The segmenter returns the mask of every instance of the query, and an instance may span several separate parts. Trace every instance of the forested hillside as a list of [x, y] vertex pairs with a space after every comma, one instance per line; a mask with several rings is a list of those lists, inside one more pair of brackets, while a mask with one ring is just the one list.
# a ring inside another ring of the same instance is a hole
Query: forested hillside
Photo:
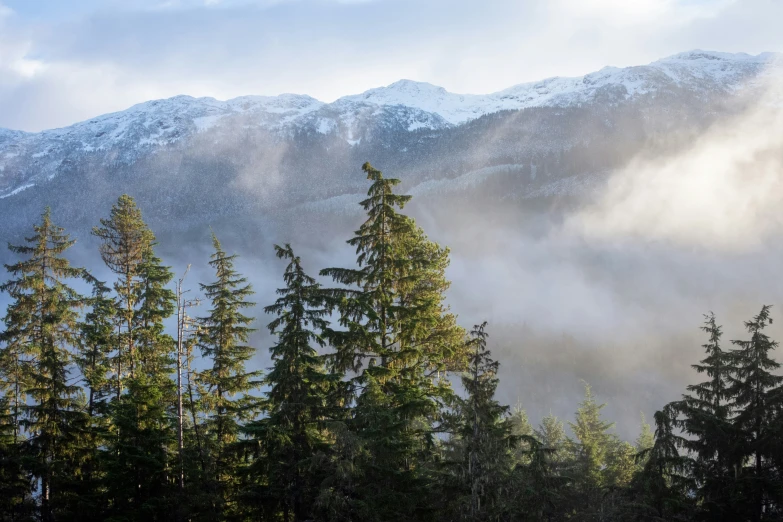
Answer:
[[[237, 266], [237, 259], [213, 232], [211, 257], [202, 261], [212, 276], [201, 283], [175, 272], [155, 252], [161, 248], [135, 200], [124, 194], [91, 230], [98, 247], [88, 267], [73, 266], [68, 253], [74, 242], [47, 208], [28, 229], [27, 240], [10, 246], [12, 257], [2, 289], [9, 301], [0, 338], [0, 519], [11, 521], [167, 520], [362, 521], [631, 521], [672, 520], [758, 521], [783, 519], [783, 381], [774, 354], [777, 343], [765, 334], [774, 310], [759, 303], [759, 312], [745, 323], [746, 334], [738, 340], [724, 341], [718, 317], [707, 313], [702, 324], [704, 359], [692, 362], [700, 380], [684, 389], [680, 399], [660, 406], [648, 425], [642, 415], [636, 440], [621, 440], [588, 383], [572, 418], [529, 419], [522, 406], [502, 404], [496, 396], [501, 361], [493, 355], [492, 323], [462, 324], [445, 303], [449, 250], [431, 240], [420, 226], [403, 212], [411, 197], [395, 189], [400, 182], [365, 164], [369, 189], [348, 244], [355, 253], [355, 263], [308, 274], [297, 252], [297, 237], [274, 247], [279, 275], [277, 300], [262, 304], [264, 315], [253, 318], [254, 290]], [[273, 365], [263, 372], [250, 369], [249, 360], [257, 350], [269, 351]], [[266, 327], [274, 340], [269, 346], [251, 346], [252, 331]], [[92, 275], [99, 272], [113, 274], [104, 282]]]

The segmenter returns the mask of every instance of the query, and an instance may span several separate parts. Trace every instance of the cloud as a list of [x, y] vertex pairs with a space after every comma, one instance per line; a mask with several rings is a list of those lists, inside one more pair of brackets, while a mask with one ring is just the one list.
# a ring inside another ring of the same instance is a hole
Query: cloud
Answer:
[[568, 228], [589, 238], [612, 241], [629, 238], [676, 243], [681, 245], [733, 251], [759, 248], [772, 234], [783, 230], [783, 176], [783, 157], [779, 154], [783, 147], [783, 72], [779, 64], [770, 69], [760, 95], [756, 90], [749, 94], [751, 106], [737, 116], [716, 124], [677, 155], [661, 157], [640, 156], [610, 178], [606, 191], [597, 202], [575, 216], [568, 223]]

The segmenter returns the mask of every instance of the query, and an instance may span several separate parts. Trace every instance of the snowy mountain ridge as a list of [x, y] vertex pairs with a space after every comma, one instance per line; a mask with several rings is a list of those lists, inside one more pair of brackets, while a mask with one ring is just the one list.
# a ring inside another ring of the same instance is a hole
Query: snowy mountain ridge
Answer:
[[538, 107], [576, 107], [596, 102], [617, 103], [678, 89], [696, 93], [732, 92], [763, 77], [765, 70], [781, 56], [774, 53], [764, 53], [756, 56], [695, 50], [670, 56], [647, 65], [622, 68], [608, 67], [581, 77], [567, 78], [558, 77], [517, 85], [498, 92], [484, 95], [450, 93], [443, 88], [426, 83], [405, 80], [326, 103], [306, 95], [284, 94], [277, 96], [244, 96], [225, 101], [181, 95], [167, 99], [144, 102], [123, 111], [104, 115], [63, 128], [33, 133], [0, 129], [0, 198], [8, 197], [56, 175], [69, 162], [98, 161], [104, 164], [131, 164], [143, 156], [197, 135], [229, 133], [242, 128], [264, 129], [283, 140], [296, 134], [335, 135], [352, 146], [360, 143], [372, 128], [385, 127], [407, 132], [421, 130], [438, 130], [461, 125], [489, 114]]

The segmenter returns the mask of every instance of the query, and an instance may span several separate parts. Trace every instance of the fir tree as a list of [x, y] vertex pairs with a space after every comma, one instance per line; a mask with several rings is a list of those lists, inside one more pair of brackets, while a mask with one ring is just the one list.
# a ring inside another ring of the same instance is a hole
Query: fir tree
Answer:
[[84, 269], [72, 267], [62, 254], [75, 243], [64, 231], [52, 222], [48, 207], [42, 215], [40, 224], [34, 226], [34, 235], [26, 239], [27, 245], [9, 246], [12, 252], [27, 258], [5, 267], [13, 278], [0, 287], [10, 295], [12, 301], [8, 309], [4, 338], [7, 344], [16, 347], [28, 358], [29, 373], [24, 380], [24, 394], [30, 401], [22, 407], [23, 417], [18, 421], [28, 434], [27, 444], [33, 474], [40, 483], [40, 516], [43, 521], [74, 517], [74, 492], [78, 487], [75, 482], [79, 474], [80, 455], [84, 447], [83, 435], [87, 422], [83, 409], [81, 389], [71, 381], [72, 350], [78, 343], [77, 312], [85, 305], [85, 298], [65, 283], [70, 279], [92, 279]]
[[751, 461], [742, 471], [738, 486], [745, 491], [746, 516], [754, 522], [761, 520], [768, 504], [777, 505], [783, 500], [779, 486], [778, 472], [772, 468], [770, 456], [779, 440], [779, 434], [773, 429], [774, 395], [783, 382], [783, 377], [771, 373], [781, 366], [771, 358], [770, 352], [776, 348], [778, 343], [770, 339], [763, 331], [771, 322], [770, 306], [764, 306], [759, 314], [744, 324], [752, 337], [748, 340], [736, 340], [731, 342], [737, 347], [731, 354], [734, 366], [729, 382], [728, 394], [731, 398], [731, 406], [735, 413], [732, 423], [735, 430], [742, 434], [739, 450], [741, 458]]
[[410, 200], [410, 196], [394, 194], [393, 188], [401, 181], [385, 177], [367, 162], [362, 168], [372, 182], [367, 198], [360, 203], [367, 213], [367, 219], [348, 243], [356, 248], [358, 269], [329, 268], [320, 273], [348, 287], [332, 290], [331, 295], [339, 310], [342, 330], [330, 332], [330, 342], [337, 348], [333, 358], [334, 368], [339, 372], [351, 370], [359, 375], [351, 381], [356, 402], [351, 425], [364, 439], [373, 462], [364, 486], [366, 495], [379, 517], [404, 518], [420, 508], [423, 476], [420, 465], [435, 454], [433, 433], [440, 406], [451, 394], [448, 380], [443, 378], [444, 372], [460, 365], [461, 332], [443, 304], [443, 293], [448, 284], [443, 275], [449, 254], [427, 239], [411, 219], [397, 212]]
[[452, 453], [459, 458], [449, 463], [456, 478], [454, 492], [457, 496], [459, 518], [467, 520], [500, 520], [509, 511], [510, 477], [512, 466], [512, 448], [521, 438], [512, 434], [513, 426], [507, 419], [509, 407], [500, 405], [494, 398], [498, 383], [497, 374], [499, 363], [491, 358], [491, 354], [486, 345], [486, 322], [472, 329], [468, 355], [468, 369], [461, 379], [467, 395], [465, 399], [457, 398], [458, 424], [452, 444], [456, 445]]
[[739, 515], [732, 507], [734, 467], [737, 463], [737, 457], [733, 455], [736, 437], [732, 426], [729, 387], [732, 375], [736, 370], [731, 356], [721, 349], [720, 342], [722, 331], [713, 314], [705, 315], [705, 322], [701, 329], [708, 334], [708, 341], [703, 346], [706, 356], [700, 363], [692, 366], [700, 374], [705, 374], [709, 380], [686, 387], [689, 392], [675, 405], [680, 415], [677, 425], [689, 436], [683, 439], [683, 447], [693, 456], [694, 476], [697, 482], [701, 509], [704, 517], [710, 520], [736, 520]]
[[578, 502], [587, 510], [598, 510], [606, 488], [611, 485], [609, 464], [613, 447], [615, 440], [609, 430], [615, 425], [602, 419], [601, 410], [606, 406], [596, 402], [589, 384], [584, 383], [585, 391], [585, 396], [576, 413], [576, 422], [569, 424], [575, 436], [575, 440], [568, 442], [575, 457], [573, 470], [576, 492], [579, 497]]
[[86, 436], [88, 442], [83, 461], [83, 485], [80, 497], [82, 516], [84, 520], [103, 520], [106, 499], [104, 489], [103, 448], [109, 441], [110, 422], [109, 401], [113, 396], [115, 381], [111, 379], [113, 365], [112, 354], [116, 347], [116, 337], [115, 333], [116, 315], [113, 299], [108, 295], [109, 290], [103, 283], [95, 281], [93, 285], [93, 295], [89, 302], [91, 309], [85, 316], [81, 326], [81, 340], [75, 361], [81, 372], [87, 398], [85, 410], [89, 418]]
[[266, 402], [267, 417], [248, 426], [247, 433], [263, 447], [263, 457], [255, 463], [255, 474], [265, 478], [266, 490], [261, 496], [267, 505], [267, 512], [281, 512], [284, 520], [297, 522], [311, 519], [321, 477], [314, 468], [313, 457], [328, 452], [329, 442], [325, 428], [327, 422], [338, 417], [334, 398], [340, 380], [338, 375], [326, 371], [323, 357], [317, 353], [316, 347], [323, 347], [325, 342], [321, 334], [327, 327], [325, 317], [330, 311], [324, 307], [320, 285], [304, 272], [299, 259], [289, 245], [275, 247], [277, 256], [289, 261], [284, 274], [285, 287], [277, 290], [279, 297], [274, 304], [264, 308], [265, 312], [277, 316], [268, 326], [270, 333], [277, 336], [277, 342], [270, 350], [274, 364], [264, 381], [269, 387]]
[[[0, 334], [0, 338], [5, 344], [0, 350], [0, 421], [0, 500], [0, 512], [8, 517], [1, 520], [30, 520], [34, 511], [32, 496], [33, 490], [33, 478], [23, 465], [24, 450], [26, 438], [22, 428], [22, 421], [27, 403], [27, 395], [32, 378], [30, 344], [27, 337], [12, 329]], [[19, 324], [12, 317], [22, 311], [11, 305], [5, 318], [6, 325]]]
[[211, 442], [210, 452], [209, 489], [213, 495], [213, 512], [222, 514], [236, 507], [231, 505], [235, 500], [238, 484], [235, 471], [236, 463], [236, 446], [242, 422], [252, 417], [255, 400], [248, 392], [257, 385], [254, 380], [260, 372], [246, 372], [245, 365], [255, 352], [254, 348], [246, 344], [253, 329], [249, 326], [253, 319], [242, 312], [255, 304], [247, 300], [253, 293], [251, 286], [234, 268], [235, 255], [227, 255], [217, 238], [213, 233], [212, 238], [214, 250], [209, 263], [216, 273], [216, 281], [200, 286], [210, 304], [209, 315], [200, 319], [197, 341], [203, 356], [211, 362], [211, 366], [200, 374], [200, 380], [207, 391], [201, 396], [201, 404], [205, 408], [207, 419], [205, 427], [206, 435]]
[[140, 211], [131, 197], [123, 195], [113, 207], [109, 219], [101, 219], [101, 227], [93, 228], [93, 233], [101, 239], [101, 256], [108, 267], [119, 276], [115, 283], [117, 322], [123, 327], [118, 330], [115, 376], [117, 396], [111, 406], [112, 431], [108, 447], [106, 484], [112, 503], [112, 514], [133, 513], [133, 519], [163, 520], [171, 513], [170, 454], [175, 436], [172, 415], [174, 408], [174, 388], [171, 382], [173, 339], [164, 332], [163, 321], [172, 315], [174, 308], [174, 294], [167, 286], [173, 277], [171, 272], [154, 253], [155, 237], [142, 219]]
[[676, 434], [677, 406], [670, 404], [655, 413], [655, 441], [652, 447], [640, 452], [640, 457], [646, 460], [643, 470], [634, 479], [632, 486], [636, 501], [633, 510], [638, 520], [666, 520], [679, 521], [692, 520], [694, 512], [693, 501], [690, 494], [695, 484], [692, 478], [692, 460], [679, 454], [679, 448], [684, 440]]
[[137, 319], [137, 304], [139, 300], [139, 271], [154, 240], [154, 236], [142, 219], [141, 213], [133, 198], [123, 194], [112, 208], [109, 219], [100, 219], [101, 226], [93, 228], [92, 233], [101, 240], [100, 254], [107, 267], [119, 277], [114, 286], [117, 297], [117, 315], [125, 329], [118, 343], [118, 351], [116, 359], [117, 366], [116, 371], [118, 384], [117, 397], [122, 393], [122, 381], [124, 373], [128, 371], [134, 376], [136, 356], [135, 352]]
[[20, 439], [19, 427], [16, 421], [15, 408], [10, 406], [11, 402], [7, 396], [0, 396], [0, 521], [32, 521], [35, 510], [33, 495], [33, 487], [32, 478], [23, 466], [22, 443]]

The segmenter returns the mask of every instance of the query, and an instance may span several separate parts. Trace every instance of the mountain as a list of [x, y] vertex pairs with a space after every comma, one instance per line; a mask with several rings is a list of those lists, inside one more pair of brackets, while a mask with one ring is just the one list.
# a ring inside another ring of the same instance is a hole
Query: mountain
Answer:
[[153, 154], [200, 140], [205, 136], [223, 141], [262, 131], [276, 141], [293, 142], [304, 137], [338, 138], [353, 147], [365, 140], [383, 140], [391, 133], [411, 133], [453, 129], [490, 114], [533, 108], [553, 108], [572, 109], [590, 106], [609, 107], [629, 103], [648, 104], [651, 100], [687, 94], [691, 97], [707, 98], [731, 93], [755, 80], [774, 59], [774, 54], [749, 55], [693, 51], [672, 56], [645, 66], [622, 68], [608, 67], [580, 78], [552, 78], [538, 82], [522, 84], [488, 95], [454, 94], [430, 84], [404, 80], [357, 95], [347, 96], [327, 105], [308, 96], [287, 94], [274, 97], [246, 96], [226, 101], [182, 96], [142, 103], [120, 112], [105, 115], [64, 128], [32, 133], [0, 129], [0, 198], [10, 197], [86, 164], [107, 169], [126, 168]]
[[[437, 86], [405, 80], [326, 104], [305, 95], [247, 96], [226, 101], [184, 96], [147, 102], [64, 128], [34, 133], [0, 129], [0, 219], [4, 240], [15, 243], [28, 232], [45, 206], [51, 206], [54, 219], [80, 240], [72, 255], [87, 267], [101, 267], [90, 232], [123, 192], [135, 197], [160, 241], [159, 253], [180, 273], [188, 263], [194, 263], [192, 281], [207, 280], [198, 273], [207, 260], [211, 226], [229, 250], [238, 252], [263, 304], [271, 302], [279, 268], [271, 258], [273, 242], [292, 242], [312, 269], [345, 264], [353, 251], [342, 243], [361, 222], [359, 203], [368, 187], [360, 166], [366, 161], [404, 182], [400, 189], [416, 196], [406, 208], [435, 240], [452, 247], [450, 300], [465, 326], [488, 319], [506, 371], [514, 373], [502, 398], [510, 404], [520, 396], [562, 415], [569, 415], [581, 392], [580, 378], [600, 385], [601, 394], [635, 398], [624, 402], [629, 411], [610, 413], [633, 431], [640, 409], [649, 413], [689, 380], [677, 371], [700, 357], [698, 331], [692, 328], [708, 308], [730, 310], [765, 293], [779, 277], [768, 275], [779, 266], [779, 253], [724, 257], [695, 250], [673, 250], [664, 244], [593, 243], [583, 239], [566, 240], [551, 231], [593, 197], [612, 173], [620, 172], [640, 155], [661, 158], [685, 149], [706, 130], [742, 112], [765, 85], [779, 56], [688, 51], [643, 66], [605, 69], [577, 78], [552, 78], [485, 95], [457, 95]], [[725, 319], [739, 324], [746, 314]]]

